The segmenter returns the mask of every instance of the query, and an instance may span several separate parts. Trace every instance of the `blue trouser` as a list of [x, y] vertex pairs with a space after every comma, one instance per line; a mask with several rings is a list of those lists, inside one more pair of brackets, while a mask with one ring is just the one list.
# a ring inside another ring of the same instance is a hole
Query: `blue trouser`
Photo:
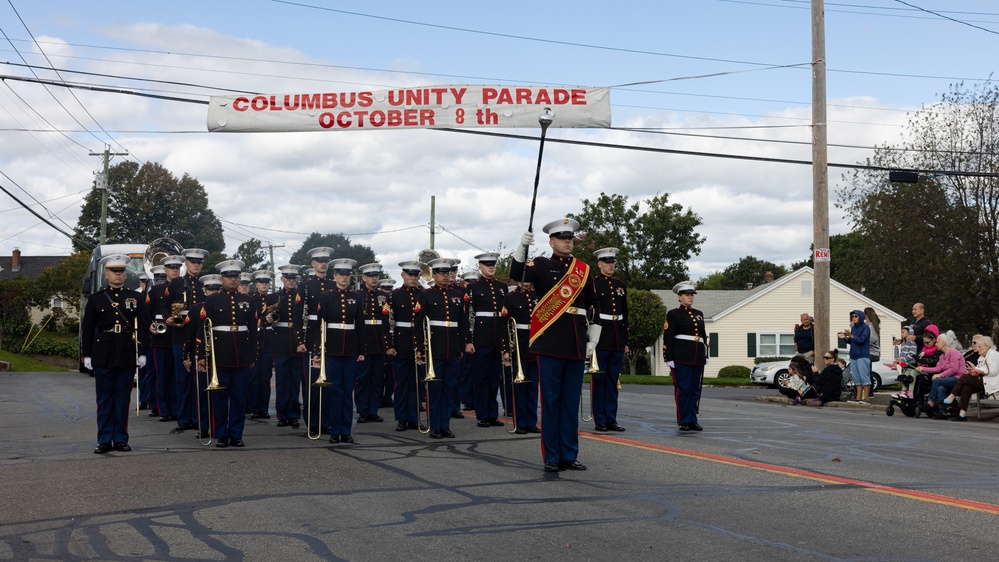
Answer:
[[416, 365], [415, 360], [404, 360], [396, 359], [393, 363], [395, 379], [395, 384], [393, 398], [393, 406], [396, 422], [418, 423], [418, 399], [416, 375]]
[[570, 359], [547, 356], [538, 356], [538, 366], [540, 386], [542, 429], [542, 454], [545, 463], [573, 462], [578, 459], [578, 417], [585, 361], [581, 359]]
[[175, 415], [178, 417], [178, 425], [186, 425], [195, 423], [194, 399], [194, 379], [191, 377], [190, 372], [184, 365], [183, 361], [184, 355], [184, 346], [181, 344], [173, 344], [173, 353], [175, 380], [177, 399], [177, 410]]
[[675, 363], [672, 373], [678, 425], [697, 423], [697, 412], [700, 399], [704, 366], [697, 366], [680, 363]]
[[527, 381], [523, 383], [512, 383], [514, 395], [516, 423], [516, 427], [521, 428], [536, 426], [538, 421], [537, 411], [539, 391], [539, 374], [537, 361], [521, 363]]
[[331, 435], [350, 435], [353, 421], [353, 405], [352, 391], [355, 387], [358, 366], [363, 362], [359, 362], [357, 356], [334, 356], [326, 355], [326, 374], [328, 382], [330, 382], [329, 393], [331, 427], [330, 431]]
[[382, 393], [382, 387], [384, 383], [384, 372], [385, 354], [380, 354], [364, 355], [364, 361], [357, 361], [356, 385], [353, 391], [355, 405], [359, 416], [377, 415]]
[[173, 348], [166, 348], [152, 347], [153, 369], [156, 382], [156, 393], [155, 408], [162, 417], [177, 416], [177, 404], [175, 378], [173, 363]]
[[942, 402], [949, 395], [959, 379], [957, 376], [949, 376], [947, 377], [940, 377], [932, 380], [928, 399], [933, 401], [936, 408], [943, 413], [946, 409], [946, 405]]
[[617, 422], [618, 399], [619, 395], [618, 384], [622, 366], [624, 354], [623, 350], [596, 350], [599, 368], [605, 372], [601, 374], [591, 374], [592, 402], [593, 417], [595, 425], [605, 425]]
[[213, 425], [215, 438], [220, 440], [226, 438], [242, 439], [246, 416], [245, 410], [247, 390], [251, 373], [250, 367], [218, 367], [218, 377], [220, 385], [225, 389], [210, 393], [213, 407]]
[[466, 405], [473, 405], [473, 400], [472, 366], [474, 359], [474, 355], [465, 353], [460, 360], [460, 367], [458, 387], [459, 403]]
[[429, 410], [430, 431], [438, 431], [449, 429], [451, 416], [454, 406], [452, 402], [452, 394], [456, 396], [461, 364], [460, 358], [450, 360], [433, 360], [434, 369], [438, 381], [429, 383], [429, 387], [427, 399], [427, 406]]
[[257, 359], [254, 366], [249, 388], [248, 393], [248, 409], [250, 413], [266, 414], [268, 412], [271, 393], [271, 379], [273, 367], [273, 360], [269, 350], [258, 350]]
[[472, 361], [471, 375], [472, 383], [472, 400], [475, 407], [476, 417], [479, 421], [498, 419], [498, 410], [497, 395], [499, 388], [501, 376], [502, 360], [499, 348], [476, 348]]
[[128, 444], [127, 425], [128, 421], [131, 390], [135, 372], [135, 367], [104, 368], [95, 366], [94, 370], [97, 406], [98, 444]]
[[[306, 414], [310, 429], [317, 429], [321, 431], [324, 428], [328, 428], [332, 425], [331, 414], [331, 405], [330, 386], [319, 387], [312, 384], [318, 379], [320, 369], [307, 367], [308, 375], [308, 379], [305, 383], [308, 391], [307, 410]], [[329, 371], [327, 368], [327, 377], [329, 377]]]
[[275, 371], [275, 409], [278, 420], [297, 420], [301, 418], [301, 407], [299, 399], [303, 395], [302, 388], [304, 380], [305, 357], [274, 357]]

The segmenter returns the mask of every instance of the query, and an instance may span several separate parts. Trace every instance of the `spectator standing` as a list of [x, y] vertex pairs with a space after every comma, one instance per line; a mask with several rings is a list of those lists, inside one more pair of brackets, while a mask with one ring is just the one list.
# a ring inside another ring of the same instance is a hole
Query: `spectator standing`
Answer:
[[926, 328], [932, 324], [932, 321], [925, 316], [925, 306], [921, 303], [915, 303], [912, 308], [912, 312], [914, 319], [909, 339], [915, 343], [917, 347], [917, 356], [922, 351], [923, 343], [922, 335]]
[[869, 342], [870, 352], [870, 357], [872, 364], [880, 360], [880, 320], [874, 309], [870, 307], [864, 308], [865, 320], [870, 330], [870, 338]]
[[849, 353], [851, 373], [856, 390], [856, 402], [866, 404], [870, 393], [871, 377], [870, 336], [870, 329], [865, 322], [865, 313], [860, 310], [853, 310], [850, 314], [851, 327], [838, 334], [850, 344], [850, 349]]
[[800, 317], [801, 323], [795, 326], [794, 331], [794, 344], [796, 354], [802, 356], [811, 364], [815, 364], [814, 349], [814, 331], [813, 320], [807, 313], [803, 313]]

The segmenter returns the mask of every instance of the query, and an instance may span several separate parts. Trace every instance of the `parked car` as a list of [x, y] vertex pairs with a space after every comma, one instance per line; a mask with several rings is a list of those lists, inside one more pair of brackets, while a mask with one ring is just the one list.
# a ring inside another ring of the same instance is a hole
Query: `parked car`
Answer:
[[[789, 368], [790, 360], [783, 360], [757, 364], [752, 371], [750, 377], [752, 383], [770, 386], [776, 388], [777, 386], [786, 387], [790, 377]], [[897, 383], [898, 372], [881, 362], [872, 362], [872, 393], [881, 387], [893, 385]]]

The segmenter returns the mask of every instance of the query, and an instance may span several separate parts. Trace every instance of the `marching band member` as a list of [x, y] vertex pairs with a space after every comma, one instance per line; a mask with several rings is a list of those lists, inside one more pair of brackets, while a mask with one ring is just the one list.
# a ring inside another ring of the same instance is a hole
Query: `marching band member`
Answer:
[[383, 265], [377, 263], [368, 263], [358, 269], [364, 285], [356, 294], [360, 299], [363, 318], [363, 326], [359, 336], [362, 342], [364, 359], [358, 363], [356, 385], [354, 389], [354, 399], [357, 411], [357, 423], [382, 422], [383, 418], [378, 413], [384, 382], [384, 368], [388, 348], [389, 316], [390, 309], [387, 296], [379, 287], [379, 280]]
[[[304, 327], [306, 334], [306, 344], [309, 356], [317, 359], [319, 355], [318, 346], [321, 326], [318, 317], [319, 300], [322, 294], [332, 290], [335, 286], [334, 280], [327, 275], [333, 250], [329, 247], [317, 247], [308, 251], [307, 255], [311, 262], [311, 268], [307, 269], [305, 274], [307, 279], [300, 287], [309, 320]], [[325, 403], [329, 392], [327, 387], [316, 387], [312, 385], [318, 377], [318, 367], [313, 367], [318, 364], [314, 361], [306, 367], [306, 378], [302, 390], [310, 392], [311, 402], [303, 396], [307, 403], [318, 407], [318, 398], [321, 392]], [[330, 420], [327, 412], [322, 416], [317, 412], [305, 412], [310, 432], [314, 434], [330, 433]]]
[[[273, 371], [273, 361], [271, 353], [271, 339], [273, 335], [273, 326], [261, 322], [257, 340], [257, 356], [253, 373], [251, 377], [247, 405], [251, 419], [270, 419], [268, 411], [271, 393], [271, 379]], [[266, 270], [258, 270], [249, 275], [254, 285], [254, 292], [251, 298], [258, 315], [262, 320], [265, 315], [267, 307], [267, 299], [273, 272]]]
[[675, 285], [672, 290], [678, 295], [679, 307], [668, 311], [664, 327], [663, 346], [663, 357], [670, 369], [673, 381], [677, 421], [680, 431], [701, 431], [702, 427], [697, 423], [697, 413], [700, 398], [704, 367], [707, 361], [708, 349], [708, 340], [702, 311], [692, 308], [697, 285], [690, 281], [684, 281]]
[[[516, 282], [504, 298], [503, 305], [504, 319], [513, 318], [516, 324], [517, 350], [527, 382], [518, 384], [509, 383], [515, 396], [515, 401], [516, 434], [537, 433], [542, 432], [537, 426], [538, 419], [537, 408], [538, 402], [539, 378], [537, 358], [531, 353], [529, 348], [531, 315], [537, 302], [537, 297], [529, 283]], [[511, 365], [511, 371], [516, 373], [516, 365]], [[514, 342], [507, 342], [508, 347]]]
[[[168, 298], [164, 300], [160, 313], [166, 318], [166, 324], [172, 327], [173, 359], [178, 407], [176, 415], [165, 419], [162, 413], [160, 421], [178, 421], [177, 430], [196, 429], [194, 405], [194, 382], [189, 371], [184, 366], [183, 360], [184, 346], [192, 328], [188, 314], [191, 306], [203, 302], [203, 290], [198, 280], [205, 260], [208, 254], [205, 249], [185, 249], [182, 254], [187, 271], [185, 276], [176, 278], [171, 281], [165, 293]], [[174, 304], [180, 305], [183, 320], [179, 322], [173, 317], [172, 308]]]
[[241, 271], [245, 264], [238, 260], [228, 260], [217, 264], [223, 283], [222, 292], [205, 299], [200, 316], [202, 327], [207, 319], [212, 322], [211, 336], [218, 381], [224, 389], [212, 392], [213, 424], [217, 447], [244, 447], [242, 438], [245, 422], [245, 411], [247, 388], [256, 356], [255, 340], [258, 322], [257, 313], [249, 297], [238, 291]]
[[[328, 394], [328, 400], [324, 398], [322, 406], [322, 416], [330, 420], [330, 443], [354, 443], [351, 433], [353, 406], [352, 392], [355, 388], [357, 366], [367, 361], [361, 332], [366, 318], [362, 314], [362, 303], [359, 295], [349, 289], [351, 276], [357, 261], [347, 258], [334, 259], [331, 265], [334, 271], [335, 288], [322, 294], [318, 306], [317, 313], [321, 329], [326, 330], [325, 355], [327, 381], [331, 383]], [[311, 399], [318, 400], [318, 392]]]
[[497, 397], [502, 375], [502, 347], [506, 328], [501, 317], [502, 303], [506, 293], [506, 285], [494, 279], [499, 254], [495, 252], [485, 252], [474, 257], [478, 261], [479, 279], [468, 284], [464, 298], [467, 305], [474, 315], [474, 321], [471, 331], [466, 337], [465, 353], [474, 356], [471, 369], [472, 393], [478, 427], [504, 426], [499, 420]]
[[586, 357], [595, 350], [599, 327], [588, 331], [586, 316], [588, 308], [597, 305], [590, 278], [590, 267], [572, 256], [574, 234], [580, 223], [566, 217], [543, 226], [543, 232], [549, 235], [549, 244], [554, 252], [551, 258], [539, 257], [526, 264], [527, 248], [534, 242], [534, 234], [529, 231], [523, 234], [511, 265], [511, 277], [533, 283], [541, 297], [532, 315], [530, 334], [530, 351], [538, 357], [538, 363], [542, 409], [542, 451], [545, 472], [587, 469], [578, 459], [578, 413]]
[[[210, 380], [204, 355], [198, 357], [199, 351], [204, 354], [204, 347], [199, 345], [205, 337], [200, 317], [206, 303], [202, 302], [192, 306], [190, 314], [194, 318], [199, 319], [196, 329], [190, 331], [190, 335], [185, 348], [185, 367], [194, 374], [197, 378], [196, 412], [200, 412], [198, 433], [196, 435], [196, 439], [207, 439], [211, 434], [210, 425], [211, 421], [209, 404], [211, 399], [211, 393], [207, 390]], [[205, 299], [222, 291], [222, 277], [218, 274], [210, 274], [199, 277], [199, 281], [203, 289]]]
[[251, 291], [250, 291], [253, 280], [250, 273], [243, 272], [240, 276], [240, 282], [237, 289], [239, 293], [249, 296]]
[[422, 328], [414, 324], [414, 311], [417, 298], [422, 290], [419, 285], [421, 269], [418, 260], [401, 262], [403, 286], [392, 292], [389, 303], [394, 321], [393, 328], [390, 334], [390, 346], [395, 382], [393, 394], [393, 406], [396, 423], [395, 431], [418, 429], [419, 417], [418, 411], [419, 401], [419, 390], [416, 383], [417, 371], [416, 361], [417, 333]]
[[97, 403], [98, 445], [93, 453], [102, 454], [115, 450], [124, 452], [131, 451], [128, 441], [127, 424], [132, 383], [137, 368], [145, 364], [144, 350], [149, 334], [143, 329], [136, 330], [137, 326], [149, 326], [144, 297], [124, 287], [129, 256], [114, 254], [100, 260], [109, 286], [88, 298], [82, 329], [82, 350], [85, 368], [94, 370]]
[[278, 427], [289, 426], [297, 430], [302, 413], [299, 398], [305, 396], [302, 387], [304, 381], [306, 344], [302, 333], [304, 300], [298, 290], [298, 279], [302, 265], [286, 265], [279, 268], [283, 289], [267, 297], [268, 306], [278, 305], [276, 311], [266, 316], [265, 323], [273, 328], [273, 335], [271, 339], [271, 354], [274, 360], [275, 370], [275, 405]]
[[598, 365], [604, 373], [591, 375], [592, 401], [595, 430], [599, 432], [626, 430], [617, 423], [618, 399], [619, 395], [618, 386], [624, 356], [628, 353], [628, 324], [627, 289], [624, 282], [614, 277], [617, 256], [620, 250], [616, 248], [604, 248], [593, 252], [598, 261], [599, 274], [593, 277], [593, 286], [599, 305], [600, 313], [592, 320], [601, 326], [601, 335], [596, 349]]
[[[417, 364], [430, 360], [436, 375], [441, 381], [429, 385], [427, 400], [430, 422], [430, 437], [435, 439], [455, 437], [450, 428], [451, 413], [457, 406], [457, 383], [463, 347], [469, 328], [468, 316], [462, 292], [451, 285], [455, 259], [439, 258], [431, 261], [428, 265], [432, 270], [434, 286], [419, 294], [415, 309], [416, 317], [418, 349]], [[431, 342], [425, 341], [423, 325], [429, 319]], [[433, 354], [427, 353], [428, 345]]]
[[[169, 292], [170, 283], [180, 277], [181, 267], [184, 263], [184, 256], [174, 255], [163, 258], [161, 262], [166, 282], [153, 287], [147, 296], [147, 308], [154, 317], [154, 322], [148, 327], [151, 334], [150, 343], [156, 387], [156, 406], [149, 412], [150, 417], [161, 416], [160, 421], [177, 421], [179, 413], [179, 401], [176, 382], [176, 368], [174, 367], [173, 336], [175, 329], [172, 324], [165, 321], [171, 316], [172, 297]], [[167, 327], [165, 334], [157, 334], [155, 323], [165, 323]]]

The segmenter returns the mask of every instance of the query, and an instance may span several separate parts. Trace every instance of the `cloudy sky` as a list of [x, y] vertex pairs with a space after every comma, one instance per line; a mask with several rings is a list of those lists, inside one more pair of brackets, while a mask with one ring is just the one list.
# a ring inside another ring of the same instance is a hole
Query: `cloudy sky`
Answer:
[[[289, 1], [207, 2], [91, 2], [11, 0], [0, 6], [4, 75], [42, 78], [199, 100], [235, 92], [283, 93], [376, 90], [426, 85], [475, 84], [611, 86], [612, 129], [549, 129], [548, 138], [810, 161], [811, 36], [808, 0], [695, 0], [466, 3]], [[0, 88], [0, 184], [63, 227], [74, 225], [101, 159], [88, 155], [109, 146], [139, 162], [160, 162], [178, 176], [188, 172], [206, 186], [213, 210], [222, 219], [229, 252], [250, 237], [286, 246], [275, 251], [280, 266], [311, 232], [342, 232], [372, 247], [394, 277], [397, 263], [429, 245], [430, 198], [436, 196], [436, 249], [469, 265], [477, 252], [515, 245], [528, 223], [540, 129], [498, 130], [535, 137], [521, 140], [429, 130], [233, 134], [206, 132], [207, 106], [5, 80]], [[966, 0], [826, 2], [830, 163], [861, 163], [875, 145], [897, 142], [910, 112], [933, 102], [954, 83], [977, 84], [993, 74], [999, 38], [999, 9], [994, 2]], [[719, 270], [747, 255], [787, 264], [807, 257], [811, 240], [811, 169], [807, 166], [546, 143], [535, 224], [581, 210], [581, 200], [606, 191], [639, 201], [663, 192], [703, 218], [704, 249], [688, 263], [693, 278]], [[57, 255], [70, 253], [69, 241], [0, 193], [0, 254]], [[830, 227], [834, 235], [851, 229], [839, 210], [831, 206]], [[831, 200], [845, 170], [830, 168]]]

